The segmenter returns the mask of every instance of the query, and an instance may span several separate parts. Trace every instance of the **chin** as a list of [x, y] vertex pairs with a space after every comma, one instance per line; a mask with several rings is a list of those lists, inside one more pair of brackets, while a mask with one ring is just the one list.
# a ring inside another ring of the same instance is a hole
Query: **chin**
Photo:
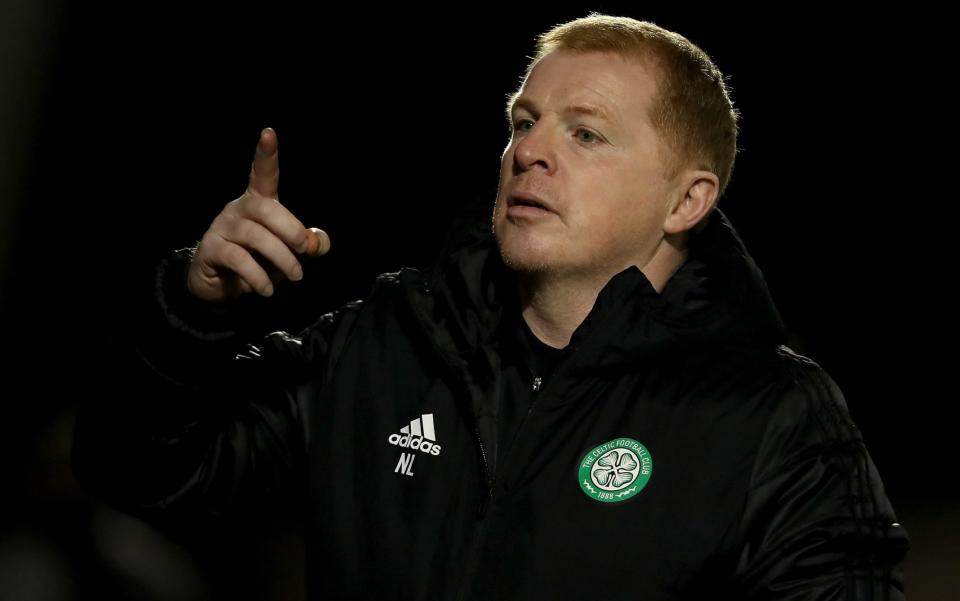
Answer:
[[521, 273], [545, 273], [556, 269], [557, 254], [542, 245], [538, 245], [527, 239], [518, 239], [520, 236], [502, 235], [498, 230], [496, 237], [500, 254], [504, 264], [514, 271]]

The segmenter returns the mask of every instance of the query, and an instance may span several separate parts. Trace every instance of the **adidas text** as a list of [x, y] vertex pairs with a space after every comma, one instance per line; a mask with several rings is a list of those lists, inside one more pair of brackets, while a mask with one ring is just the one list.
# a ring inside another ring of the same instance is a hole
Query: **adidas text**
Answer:
[[436, 456], [440, 454], [441, 450], [441, 445], [432, 442], [428, 440], [424, 440], [421, 436], [413, 436], [406, 434], [403, 435], [394, 433], [388, 437], [388, 442], [393, 445], [416, 450]]

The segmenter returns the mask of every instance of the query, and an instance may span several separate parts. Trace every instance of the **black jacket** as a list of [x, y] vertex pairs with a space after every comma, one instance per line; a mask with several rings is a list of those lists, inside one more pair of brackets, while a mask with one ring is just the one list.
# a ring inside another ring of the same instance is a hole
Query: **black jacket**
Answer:
[[166, 261], [157, 272], [156, 311], [136, 335], [147, 379], [140, 399], [103, 400], [81, 410], [73, 455], [79, 479], [115, 505], [140, 513], [193, 507], [213, 512], [256, 505], [276, 491], [291, 490], [304, 498], [311, 596], [318, 599], [901, 599], [899, 567], [908, 545], [838, 388], [817, 364], [783, 346], [783, 330], [761, 275], [723, 214], [716, 212], [707, 229], [693, 240], [690, 257], [659, 295], [638, 268], [627, 269], [610, 280], [553, 372], [537, 375], [517, 341], [518, 307], [511, 273], [502, 265], [490, 234], [478, 233], [428, 271], [407, 269], [379, 277], [368, 298], [326, 315], [297, 337], [275, 331], [256, 346], [244, 346], [237, 315], [203, 306], [184, 294], [185, 256]]

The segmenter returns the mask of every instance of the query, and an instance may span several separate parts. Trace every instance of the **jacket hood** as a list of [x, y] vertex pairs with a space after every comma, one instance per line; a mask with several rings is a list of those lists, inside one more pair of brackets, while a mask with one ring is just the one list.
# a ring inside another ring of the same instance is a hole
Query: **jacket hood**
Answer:
[[[765, 342], [777, 344], [786, 342], [783, 325], [762, 275], [726, 216], [717, 209], [711, 216], [705, 229], [691, 238], [688, 258], [659, 294], [635, 265], [613, 276], [599, 294], [594, 307], [572, 336], [570, 347], [576, 350], [581, 369], [606, 369], [708, 346]], [[515, 275], [502, 261], [488, 223], [479, 222], [468, 228], [434, 265], [423, 272], [406, 268], [400, 275], [408, 299], [428, 337], [451, 365], [464, 367], [494, 339], [502, 319], [520, 312]]]

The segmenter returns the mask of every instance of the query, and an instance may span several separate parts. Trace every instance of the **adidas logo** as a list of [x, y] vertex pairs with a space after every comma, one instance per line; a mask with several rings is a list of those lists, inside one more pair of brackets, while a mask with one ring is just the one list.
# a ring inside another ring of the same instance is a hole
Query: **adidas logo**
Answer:
[[399, 429], [399, 433], [391, 434], [388, 438], [389, 443], [396, 446], [420, 451], [435, 456], [439, 455], [442, 447], [436, 443], [436, 437], [434, 426], [433, 413], [423, 415]]

